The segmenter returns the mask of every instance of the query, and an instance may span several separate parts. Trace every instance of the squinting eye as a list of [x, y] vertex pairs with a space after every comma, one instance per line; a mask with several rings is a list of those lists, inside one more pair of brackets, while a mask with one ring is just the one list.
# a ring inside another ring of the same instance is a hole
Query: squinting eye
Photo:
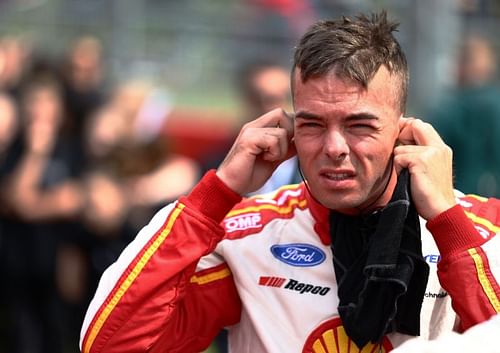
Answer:
[[299, 127], [320, 127], [322, 126], [318, 123], [312, 122], [306, 122], [301, 124], [300, 123]]
[[351, 128], [368, 129], [373, 129], [374, 127], [370, 125], [366, 124], [354, 124], [356, 125], [351, 125]]

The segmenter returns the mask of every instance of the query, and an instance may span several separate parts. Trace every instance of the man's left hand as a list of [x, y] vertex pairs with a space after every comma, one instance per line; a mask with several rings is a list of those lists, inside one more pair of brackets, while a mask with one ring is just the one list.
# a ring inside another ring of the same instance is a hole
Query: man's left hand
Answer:
[[401, 117], [399, 124], [400, 130], [399, 139], [400, 145], [394, 148], [394, 164], [398, 173], [405, 167], [409, 170], [411, 177], [411, 193], [417, 211], [424, 219], [429, 220], [450, 208], [456, 204], [453, 188], [452, 161], [452, 149], [446, 145], [437, 132], [431, 125], [419, 119]]

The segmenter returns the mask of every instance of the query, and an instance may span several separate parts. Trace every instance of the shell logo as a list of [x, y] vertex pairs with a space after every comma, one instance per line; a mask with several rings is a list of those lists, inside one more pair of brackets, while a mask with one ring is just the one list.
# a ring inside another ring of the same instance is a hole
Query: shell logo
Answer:
[[337, 317], [323, 323], [312, 332], [307, 339], [302, 352], [305, 353], [386, 353], [392, 350], [393, 348], [389, 340], [385, 337], [383, 338], [382, 343], [378, 344], [369, 343], [361, 349], [348, 337], [342, 324], [341, 320]]

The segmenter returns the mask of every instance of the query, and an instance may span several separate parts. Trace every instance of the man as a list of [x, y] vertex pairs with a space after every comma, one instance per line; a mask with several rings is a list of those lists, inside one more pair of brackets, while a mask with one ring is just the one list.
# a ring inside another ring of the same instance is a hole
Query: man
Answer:
[[[205, 175], [190, 194], [160, 211], [105, 273], [88, 311], [82, 328], [81, 345], [83, 352], [192, 352], [204, 350], [221, 327], [229, 328], [229, 344], [231, 352], [345, 352], [354, 350], [386, 352], [419, 334], [428, 340], [453, 329], [464, 330], [499, 312], [499, 245], [500, 201], [472, 196], [455, 198], [452, 185], [452, 153], [432, 127], [418, 119], [403, 118], [408, 76], [405, 56], [391, 33], [397, 28], [383, 14], [316, 23], [302, 38], [295, 51], [292, 87], [295, 113], [293, 119], [278, 108], [245, 125], [220, 168]], [[297, 186], [285, 186], [274, 193], [241, 201], [241, 196], [260, 187], [280, 162], [297, 154], [306, 182]], [[439, 259], [439, 280], [436, 272]]]

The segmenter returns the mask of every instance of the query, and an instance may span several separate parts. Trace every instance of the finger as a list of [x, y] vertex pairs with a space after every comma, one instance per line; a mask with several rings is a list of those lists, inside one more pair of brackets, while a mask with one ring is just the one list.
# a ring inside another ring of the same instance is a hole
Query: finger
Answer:
[[285, 125], [287, 119], [289, 119], [283, 109], [279, 108], [276, 108], [262, 115], [256, 119], [246, 124], [248, 126], [253, 128], [260, 127], [258, 128], [273, 127], [277, 127], [281, 125]]
[[422, 156], [417, 152], [414, 153], [394, 154], [393, 161], [394, 166], [398, 175], [399, 175], [402, 169], [408, 169], [413, 175], [422, 164], [416, 161]]
[[419, 164], [421, 160], [428, 151], [429, 147], [425, 146], [409, 145], [401, 145], [396, 147], [395, 147], [393, 152], [394, 156], [394, 165], [398, 174], [399, 174], [400, 170], [405, 168], [410, 170], [412, 173], [414, 166]]
[[428, 146], [410, 145], [399, 145], [401, 146], [396, 146], [394, 149], [394, 155], [398, 155], [415, 153], [424, 154], [430, 149], [432, 149], [433, 148]]
[[423, 156], [429, 156], [433, 155], [438, 156], [447, 160], [452, 161], [453, 156], [453, 152], [450, 147], [443, 143], [443, 144], [437, 146], [409, 145], [399, 145], [394, 148], [393, 153], [396, 155], [415, 153], [421, 154]]
[[412, 145], [414, 144], [428, 146], [435, 146], [444, 145], [444, 141], [442, 140], [440, 136], [431, 124], [421, 121], [423, 120], [412, 118], [400, 118], [400, 128], [399, 141], [404, 145]]
[[411, 172], [422, 171], [426, 170], [430, 167], [435, 168], [440, 168], [444, 171], [452, 168], [452, 154], [449, 148], [409, 145], [402, 145], [394, 148], [394, 162], [397, 173], [402, 168], [408, 168]]
[[277, 108], [268, 112], [256, 119], [246, 124], [244, 128], [264, 128], [271, 127], [284, 129], [286, 131], [286, 135], [290, 140], [293, 136], [294, 127], [293, 120], [293, 114], [287, 113], [282, 108]]
[[289, 146], [287, 135], [285, 130], [280, 128], [267, 128], [265, 129], [258, 129], [257, 133], [262, 134], [262, 140], [259, 141], [261, 150], [262, 150], [264, 159], [269, 161], [282, 160], [286, 158], [288, 152]]

